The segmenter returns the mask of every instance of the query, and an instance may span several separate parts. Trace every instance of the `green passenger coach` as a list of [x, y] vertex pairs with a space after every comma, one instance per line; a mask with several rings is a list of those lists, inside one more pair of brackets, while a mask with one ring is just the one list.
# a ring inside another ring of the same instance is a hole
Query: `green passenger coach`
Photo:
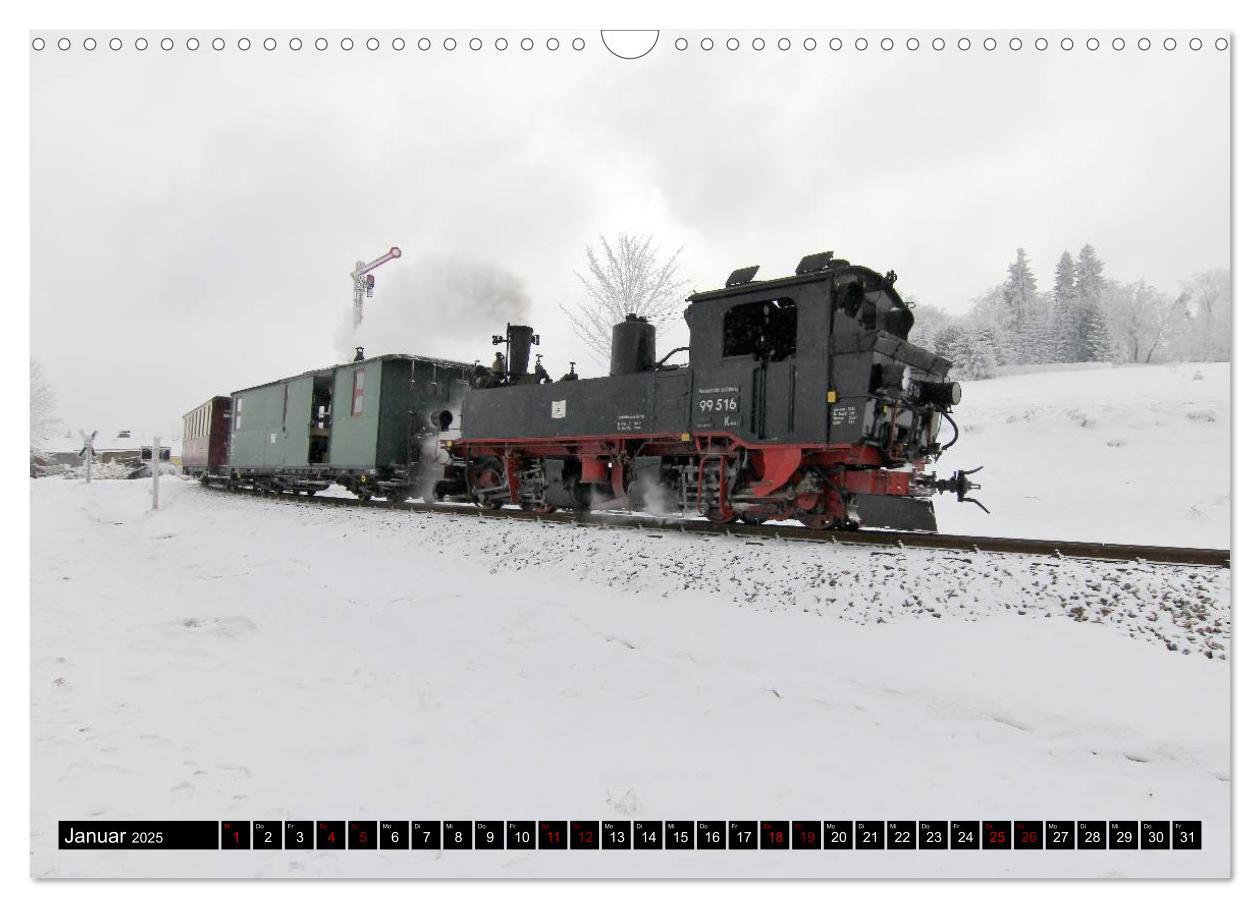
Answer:
[[389, 354], [321, 369], [232, 393], [230, 449], [226, 481], [272, 490], [315, 493], [337, 482], [364, 499], [379, 495], [399, 500], [425, 495], [442, 472], [441, 435], [458, 429], [459, 413], [473, 368], [468, 364], [400, 354]]

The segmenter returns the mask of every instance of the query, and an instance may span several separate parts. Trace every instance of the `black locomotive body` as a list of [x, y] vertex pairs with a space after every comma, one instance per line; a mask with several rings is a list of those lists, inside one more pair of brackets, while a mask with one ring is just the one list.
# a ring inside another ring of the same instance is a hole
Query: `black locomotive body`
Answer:
[[[716, 522], [796, 519], [814, 528], [870, 525], [935, 530], [932, 493], [949, 490], [963, 497], [970, 486], [963, 472], [942, 480], [923, 471], [943, 450], [936, 436], [961, 394], [947, 378], [950, 362], [909, 341], [914, 314], [894, 289], [895, 277], [822, 254], [805, 257], [793, 276], [754, 282], [755, 267], [734, 272], [723, 288], [691, 295], [685, 315], [691, 344], [656, 360], [654, 327], [633, 315], [613, 329], [610, 376], [583, 380], [570, 375], [552, 383], [540, 369], [528, 372], [532, 328], [509, 325], [506, 361], [476, 375], [463, 405], [461, 438], [447, 443], [454, 458], [439, 492], [457, 493], [461, 484], [480, 506], [491, 508], [510, 502], [535, 510], [613, 508], [699, 513]], [[687, 367], [670, 362], [683, 350], [690, 354]]]

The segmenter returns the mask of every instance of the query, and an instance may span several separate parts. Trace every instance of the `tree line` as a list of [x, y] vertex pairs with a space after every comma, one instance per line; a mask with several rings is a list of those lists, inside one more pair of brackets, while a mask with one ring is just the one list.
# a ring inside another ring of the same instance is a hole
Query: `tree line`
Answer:
[[917, 305], [914, 341], [952, 360], [955, 365], [953, 374], [963, 379], [990, 378], [1002, 366], [1095, 362], [1152, 363], [1175, 361], [1228, 361], [1230, 357], [1231, 322], [1231, 278], [1229, 270], [1217, 269], [1197, 273], [1182, 281], [1176, 295], [1161, 290], [1142, 280], [1125, 283], [1107, 277], [1101, 257], [1088, 243], [1075, 255], [1065, 250], [1055, 266], [1052, 287], [1042, 290], [1024, 248], [1017, 249], [1015, 260], [1008, 266], [1006, 280], [975, 299], [964, 316], [955, 316], [929, 305]]

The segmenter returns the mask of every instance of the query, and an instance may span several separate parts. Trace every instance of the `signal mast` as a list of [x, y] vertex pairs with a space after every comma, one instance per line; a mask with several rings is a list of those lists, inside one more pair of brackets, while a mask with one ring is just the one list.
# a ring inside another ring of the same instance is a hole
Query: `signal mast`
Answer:
[[353, 294], [354, 316], [353, 328], [358, 329], [363, 319], [364, 298], [371, 298], [376, 278], [370, 272], [382, 265], [401, 256], [401, 248], [394, 246], [387, 253], [368, 263], [361, 261], [356, 262], [355, 270], [351, 272], [354, 288]]

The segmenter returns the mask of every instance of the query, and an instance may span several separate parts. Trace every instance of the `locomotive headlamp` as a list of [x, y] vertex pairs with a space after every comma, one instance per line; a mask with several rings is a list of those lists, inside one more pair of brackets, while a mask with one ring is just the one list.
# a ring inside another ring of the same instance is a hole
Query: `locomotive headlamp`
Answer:
[[961, 401], [961, 385], [955, 382], [918, 382], [915, 387], [913, 392], [916, 399], [921, 402], [943, 406], [955, 406]]

